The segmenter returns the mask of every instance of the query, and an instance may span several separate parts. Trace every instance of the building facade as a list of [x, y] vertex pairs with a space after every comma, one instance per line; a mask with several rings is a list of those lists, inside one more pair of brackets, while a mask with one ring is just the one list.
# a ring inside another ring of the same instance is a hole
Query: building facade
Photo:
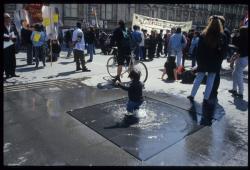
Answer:
[[[117, 22], [121, 19], [130, 27], [132, 22], [133, 14], [134, 13], [162, 19], [164, 20], [179, 21], [193, 21], [193, 27], [202, 27], [206, 25], [209, 16], [215, 14], [224, 16], [226, 20], [226, 25], [229, 29], [238, 28], [240, 20], [244, 14], [245, 10], [248, 10], [248, 6], [241, 4], [56, 4], [62, 17], [63, 28], [71, 27], [75, 26], [76, 22], [78, 21], [82, 22], [84, 27], [90, 25], [94, 25], [98, 24], [100, 28], [111, 30], [117, 26]], [[17, 9], [22, 9], [23, 4], [5, 4], [5, 12], [9, 12], [11, 15]], [[96, 11], [96, 16], [93, 15], [93, 11]]]

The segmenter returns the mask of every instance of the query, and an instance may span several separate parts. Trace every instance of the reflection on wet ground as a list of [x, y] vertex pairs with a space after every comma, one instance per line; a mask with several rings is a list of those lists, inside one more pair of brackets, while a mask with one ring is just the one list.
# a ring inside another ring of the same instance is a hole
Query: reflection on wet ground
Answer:
[[[102, 165], [108, 165], [111, 157], [116, 159], [118, 155], [125, 155], [123, 158], [119, 157], [120, 165], [128, 165], [127, 159], [140, 160], [149, 165], [241, 165], [247, 165], [248, 138], [247, 119], [248, 102], [235, 97], [230, 101], [224, 100], [221, 104], [216, 102], [206, 107], [197, 102], [191, 103], [185, 98], [165, 93], [151, 92], [145, 92], [145, 101], [135, 117], [125, 117], [126, 111], [127, 93], [117, 88], [112, 88], [108, 90], [107, 86], [99, 86], [105, 88], [91, 87], [83, 85], [84, 79], [78, 80], [61, 80], [37, 83], [10, 87], [5, 89], [4, 96], [4, 163], [10, 165], [52, 165], [60, 163], [74, 165], [96, 165], [95, 160], [101, 161]], [[103, 144], [106, 139], [112, 142], [103, 154], [99, 152], [104, 148]], [[71, 114], [65, 114], [69, 109]], [[118, 145], [118, 149], [112, 143]], [[115, 156], [111, 156], [115, 150]], [[108, 157], [109, 152], [113, 152]], [[94, 156], [98, 153], [99, 157]]]

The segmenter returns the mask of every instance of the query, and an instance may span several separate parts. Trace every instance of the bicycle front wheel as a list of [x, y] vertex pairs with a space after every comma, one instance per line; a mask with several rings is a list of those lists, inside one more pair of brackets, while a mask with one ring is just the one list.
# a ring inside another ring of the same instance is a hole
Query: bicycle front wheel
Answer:
[[106, 64], [108, 74], [112, 77], [115, 78], [117, 74], [117, 69], [118, 65], [116, 57], [112, 56], [114, 57], [110, 57], [107, 62], [107, 66]]
[[135, 62], [133, 67], [137, 70], [140, 71], [141, 75], [140, 79], [144, 84], [147, 80], [148, 76], [148, 71], [146, 66], [143, 62], [139, 61], [137, 61]]

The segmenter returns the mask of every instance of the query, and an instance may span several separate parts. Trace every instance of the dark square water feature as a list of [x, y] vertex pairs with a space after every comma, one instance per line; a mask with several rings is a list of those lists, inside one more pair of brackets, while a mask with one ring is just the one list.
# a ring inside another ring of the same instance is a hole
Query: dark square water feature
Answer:
[[124, 98], [117, 100], [74, 110], [67, 112], [72, 116], [101, 135], [140, 160], [144, 161], [150, 158], [181, 140], [186, 136], [202, 128], [203, 126], [198, 125], [197, 121], [194, 121], [193, 116], [190, 116], [190, 112], [157, 100], [145, 96], [145, 100], [137, 114], [140, 122], [127, 126], [116, 126], [122, 123], [126, 112], [126, 103], [129, 98]]

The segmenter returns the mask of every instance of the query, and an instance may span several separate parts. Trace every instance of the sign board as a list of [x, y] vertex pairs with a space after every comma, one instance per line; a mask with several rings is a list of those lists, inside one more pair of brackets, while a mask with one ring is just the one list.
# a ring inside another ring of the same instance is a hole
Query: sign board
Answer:
[[107, 29], [108, 28], [107, 23], [107, 21], [104, 21], [104, 28]]
[[134, 13], [133, 16], [132, 26], [135, 25], [141, 26], [140, 27], [141, 29], [145, 29], [149, 32], [151, 32], [151, 30], [155, 30], [158, 32], [160, 32], [160, 30], [171, 30], [171, 28], [175, 27], [181, 27], [182, 31], [184, 31], [188, 32], [192, 27], [192, 21], [182, 22], [178, 22], [174, 21], [164, 20], [156, 18], [149, 17], [147, 16], [141, 15]]
[[91, 25], [94, 26], [96, 25], [96, 22], [93, 18], [91, 21]]
[[99, 20], [99, 24], [100, 28], [103, 28], [103, 20]]
[[28, 13], [30, 18], [30, 23], [28, 24], [33, 25], [37, 23], [42, 23], [43, 21], [42, 12], [42, 8], [43, 4], [26, 4], [25, 3], [24, 8]]

